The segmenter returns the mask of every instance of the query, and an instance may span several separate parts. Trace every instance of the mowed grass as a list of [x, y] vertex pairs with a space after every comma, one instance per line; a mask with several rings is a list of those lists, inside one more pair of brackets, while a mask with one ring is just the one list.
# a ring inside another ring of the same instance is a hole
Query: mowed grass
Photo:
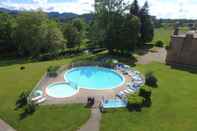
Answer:
[[[154, 44], [158, 41], [160, 40], [163, 41], [164, 45], [167, 46], [170, 44], [170, 40], [172, 33], [173, 35], [174, 29], [175, 28], [170, 27], [166, 26], [168, 27], [155, 28], [154, 33], [154, 38], [152, 42], [152, 44]], [[184, 33], [188, 31], [189, 29], [186, 27], [181, 27], [180, 29], [180, 33]]]
[[[29, 63], [23, 64], [16, 64], [19, 63], [24, 63], [23, 59], [21, 62], [17, 61], [0, 61], [0, 80], [1, 84], [0, 89], [0, 117], [7, 122], [12, 126], [18, 130], [16, 131], [74, 131], [84, 123], [89, 118], [90, 112], [89, 110], [85, 108], [81, 105], [76, 105], [54, 106], [40, 106], [34, 114], [22, 120], [19, 120], [22, 110], [15, 110], [15, 103], [19, 95], [24, 91], [31, 91], [31, 90], [39, 80], [46, 70], [50, 65], [60, 65], [67, 64], [74, 59], [63, 59], [61, 60], [57, 60], [46, 62]], [[25, 70], [20, 70], [20, 66], [25, 66]]]
[[154, 32], [154, 38], [152, 42], [154, 44], [158, 41], [160, 40], [164, 42], [165, 45], [169, 45], [170, 41], [171, 34], [173, 33], [173, 29], [169, 27], [164, 28], [164, 27], [160, 28], [156, 28]]
[[153, 89], [152, 100], [152, 106], [149, 108], [145, 108], [140, 112], [130, 112], [126, 109], [115, 111], [110, 111], [102, 115], [101, 127], [101, 131], [196, 131], [197, 129], [197, 94], [196, 96], [197, 88], [197, 74], [193, 74], [188, 72], [174, 69], [172, 69], [168, 66], [156, 63], [146, 65], [138, 65], [137, 67], [141, 72], [154, 71], [156, 76], [159, 80], [159, 88]]

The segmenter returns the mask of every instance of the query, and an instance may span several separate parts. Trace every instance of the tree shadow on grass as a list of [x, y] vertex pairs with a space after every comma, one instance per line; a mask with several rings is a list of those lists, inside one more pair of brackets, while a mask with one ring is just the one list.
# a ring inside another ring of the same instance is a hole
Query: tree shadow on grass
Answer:
[[34, 112], [30, 112], [32, 113], [25, 111], [23, 112], [21, 112], [19, 116], [19, 120], [23, 120], [30, 116], [34, 114]]
[[184, 71], [189, 72], [193, 74], [197, 74], [197, 66], [193, 66], [181, 65], [168, 65], [173, 69]]
[[144, 44], [142, 48], [141, 46], [138, 50], [137, 48], [135, 52], [136, 54], [142, 56], [140, 55], [144, 55], [150, 52], [150, 49], [154, 47], [154, 45], [152, 44], [145, 44], [145, 46]]
[[128, 111], [133, 112], [141, 112], [142, 111], [142, 107], [138, 106], [129, 106], [127, 107]]
[[78, 62], [82, 62], [83, 60], [83, 62], [88, 61], [99, 61], [106, 58], [107, 59], [115, 59], [122, 63], [129, 65], [133, 67], [136, 66], [137, 59], [132, 55], [124, 56], [126, 55], [116, 54], [110, 54], [107, 52], [103, 53], [98, 53], [93, 55], [95, 56], [89, 56], [79, 59], [72, 60], [72, 63]]
[[9, 66], [15, 65], [17, 64], [21, 64], [22, 66], [22, 64], [37, 63], [50, 61], [55, 60], [60, 60], [68, 58], [73, 58], [81, 55], [71, 55], [69, 56], [62, 56], [49, 59], [44, 60], [40, 60], [29, 58], [21, 58], [17, 57], [5, 58], [0, 58], [0, 67]]
[[[9, 66], [19, 64], [20, 64], [37, 63], [50, 61], [53, 60], [59, 60], [66, 59], [66, 58], [70, 59], [74, 58], [73, 59], [71, 62], [84, 61], [86, 60], [93, 61], [104, 58], [109, 58], [116, 59], [121, 62], [127, 64], [131, 66], [136, 66], [135, 64], [137, 61], [137, 59], [132, 55], [127, 56], [119, 54], [110, 54], [106, 52], [98, 52], [100, 53], [91, 54], [93, 55], [88, 55], [85, 57], [81, 57], [80, 58], [81, 54], [77, 54], [66, 56], [65, 55], [63, 56], [56, 57], [51, 59], [41, 60], [34, 59], [30, 58], [19, 58], [15, 57], [9, 58], [0, 58], [0, 67], [7, 66]], [[76, 58], [77, 56], [78, 58]], [[74, 59], [75, 57], [76, 59]]]

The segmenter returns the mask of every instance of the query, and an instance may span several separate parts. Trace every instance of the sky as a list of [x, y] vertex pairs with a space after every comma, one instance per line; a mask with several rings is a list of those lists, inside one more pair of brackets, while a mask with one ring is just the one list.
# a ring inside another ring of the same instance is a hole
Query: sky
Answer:
[[[47, 12], [56, 11], [61, 13], [66, 12], [71, 12], [79, 14], [88, 13], [94, 11], [94, 0], [0, 0], [0, 7], [11, 9], [24, 10], [32, 10], [41, 9]], [[151, 15], [153, 15], [157, 17], [158, 18], [169, 18], [173, 19], [180, 18], [193, 19], [197, 19], [197, 0], [147, 0], [149, 4], [150, 9], [149, 10]], [[138, 0], [141, 7], [146, 0]], [[130, 3], [134, 0], [128, 0]]]

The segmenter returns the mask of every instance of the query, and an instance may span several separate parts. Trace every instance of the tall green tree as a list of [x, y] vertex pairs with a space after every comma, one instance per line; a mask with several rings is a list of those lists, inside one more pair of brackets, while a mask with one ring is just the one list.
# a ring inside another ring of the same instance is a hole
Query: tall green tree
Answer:
[[41, 53], [45, 53], [57, 51], [57, 50], [61, 48], [57, 48], [61, 46], [64, 44], [64, 40], [61, 33], [60, 29], [53, 23], [51, 23], [46, 14], [41, 11], [38, 11], [34, 12], [26, 12], [22, 13], [18, 16], [17, 17], [17, 24], [15, 34], [14, 32], [15, 41], [18, 50], [18, 54], [22, 56], [33, 56], [37, 55]]
[[[95, 15], [94, 26], [97, 28], [92, 30], [96, 31], [97, 36], [102, 36], [98, 38], [97, 42], [103, 42], [103, 46], [107, 48], [110, 52], [118, 51], [119, 52], [123, 52], [126, 50], [131, 50], [129, 49], [136, 47], [134, 46], [137, 40], [135, 36], [136, 35], [138, 35], [138, 29], [132, 31], [129, 29], [134, 29], [133, 26], [132, 28], [133, 24], [131, 20], [132, 16], [128, 17], [125, 13], [125, 11], [129, 9], [128, 8], [127, 4], [122, 0], [96, 0], [95, 3]], [[135, 24], [139, 26], [139, 23]], [[126, 40], [125, 36], [128, 36]], [[102, 34], [98, 35], [98, 33]], [[130, 27], [131, 24], [132, 26]], [[133, 34], [128, 34], [131, 33]]]
[[15, 38], [18, 50], [19, 55], [26, 56], [35, 55], [39, 54], [44, 47], [46, 35], [47, 35], [47, 15], [40, 11], [38, 12], [25, 12], [17, 16], [17, 25], [15, 34]]
[[129, 52], [134, 50], [136, 47], [138, 43], [140, 32], [140, 26], [141, 28], [140, 19], [136, 16], [132, 16], [132, 17], [128, 15], [125, 19], [127, 19], [124, 22], [122, 27], [123, 27], [120, 33], [121, 34], [120, 36], [122, 37], [121, 40], [122, 41], [120, 45], [120, 49], [123, 48], [122, 50], [126, 52], [126, 53], [130, 53]]
[[139, 16], [140, 8], [137, 0], [134, 0], [132, 4], [131, 3], [130, 11], [131, 16], [132, 15]]
[[64, 37], [62, 32], [58, 26], [58, 24], [57, 23], [53, 21], [49, 21], [48, 24], [48, 29], [46, 39], [46, 46], [44, 46], [44, 51], [47, 50], [49, 51], [47, 52], [51, 52], [60, 50], [64, 50], [65, 46], [65, 45], [67, 42], [67, 41]]
[[141, 34], [141, 44], [148, 43], [146, 42], [151, 42], [153, 40], [154, 32], [154, 27], [152, 19], [150, 15], [149, 14], [149, 9], [148, 2], [145, 2], [144, 6], [141, 8], [140, 12], [141, 28], [141, 32], [140, 30]]
[[88, 30], [88, 36], [87, 34], [89, 41], [90, 39], [89, 45], [88, 43], [89, 47], [104, 47], [104, 43], [105, 31], [104, 29], [99, 28], [98, 22], [95, 20], [91, 22]]
[[16, 50], [16, 46], [13, 41], [12, 35], [16, 25], [16, 21], [14, 17], [8, 14], [4, 13], [0, 13], [0, 48], [1, 52], [11, 51], [15, 51]]
[[76, 28], [80, 36], [80, 41], [81, 41], [86, 38], [87, 30], [87, 25], [82, 18], [77, 18], [72, 21], [72, 25]]
[[77, 18], [72, 21], [73, 26], [77, 28], [78, 32], [83, 32], [84, 31], [86, 27], [84, 26], [86, 26], [84, 20], [80, 18]]
[[73, 48], [78, 47], [78, 48], [80, 47], [81, 39], [81, 35], [77, 28], [70, 23], [67, 23], [63, 25], [63, 34], [65, 39], [67, 39], [67, 48]]

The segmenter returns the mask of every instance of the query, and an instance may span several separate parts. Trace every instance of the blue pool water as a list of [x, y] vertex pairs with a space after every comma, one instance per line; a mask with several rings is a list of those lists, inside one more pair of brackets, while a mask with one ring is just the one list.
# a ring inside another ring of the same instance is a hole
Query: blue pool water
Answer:
[[92, 66], [87, 66], [89, 67], [82, 67], [74, 68], [66, 72], [64, 76], [65, 80], [71, 82], [75, 83], [79, 88], [91, 89], [98, 90], [111, 89], [115, 88], [119, 86], [124, 83], [124, 78], [119, 74], [115, 71], [114, 70], [105, 68]]
[[56, 84], [52, 84], [47, 87], [46, 90], [47, 95], [52, 96], [50, 97], [61, 98], [69, 97], [74, 95], [78, 92], [77, 88], [76, 88], [73, 86], [67, 83], [54, 83]]
[[103, 107], [106, 108], [117, 108], [126, 107], [127, 106], [127, 102], [123, 101], [125, 100], [117, 99], [108, 99], [110, 100], [105, 100], [102, 104]]

